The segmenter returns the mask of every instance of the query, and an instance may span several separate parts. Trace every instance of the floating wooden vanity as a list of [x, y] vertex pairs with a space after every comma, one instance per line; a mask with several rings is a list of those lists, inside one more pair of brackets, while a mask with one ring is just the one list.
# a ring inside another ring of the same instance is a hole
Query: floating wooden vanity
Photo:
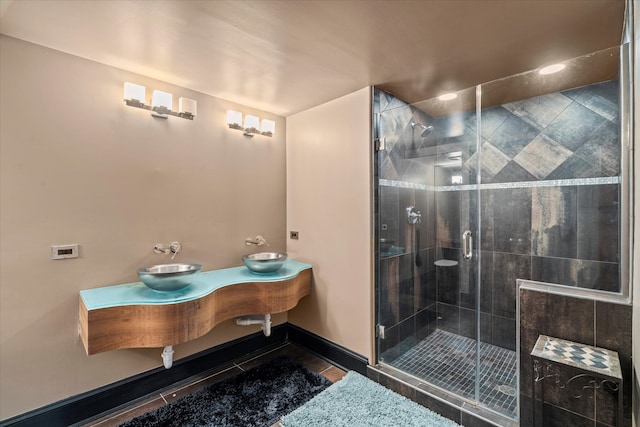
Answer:
[[295, 307], [301, 298], [309, 294], [311, 289], [311, 265], [288, 259], [278, 272], [258, 275], [251, 272], [245, 267], [238, 267], [201, 273], [194, 283], [183, 290], [163, 293], [154, 291], [139, 282], [80, 291], [80, 335], [88, 355], [117, 349], [172, 346], [203, 336], [219, 323], [242, 315], [282, 313]]

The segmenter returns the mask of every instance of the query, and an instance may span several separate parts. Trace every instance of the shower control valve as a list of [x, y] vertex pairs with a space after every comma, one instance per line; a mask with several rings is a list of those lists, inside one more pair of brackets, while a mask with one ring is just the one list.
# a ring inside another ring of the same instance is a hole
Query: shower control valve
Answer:
[[409, 223], [409, 224], [414, 225], [418, 223], [421, 223], [421, 212], [417, 210], [414, 206], [410, 206], [406, 208], [407, 215], [407, 219]]

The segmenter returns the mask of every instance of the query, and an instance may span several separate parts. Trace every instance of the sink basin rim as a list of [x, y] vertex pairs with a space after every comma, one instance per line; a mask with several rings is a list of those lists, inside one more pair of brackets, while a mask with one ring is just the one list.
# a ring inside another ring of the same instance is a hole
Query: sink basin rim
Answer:
[[173, 263], [169, 264], [160, 264], [149, 267], [141, 268], [137, 270], [138, 277], [146, 286], [155, 291], [164, 292], [168, 292], [180, 290], [187, 287], [196, 279], [202, 268], [201, 264], [191, 263]]
[[248, 254], [243, 257], [243, 262], [245, 265], [251, 272], [261, 274], [277, 272], [284, 264], [289, 255], [282, 252], [260, 252], [258, 253]]

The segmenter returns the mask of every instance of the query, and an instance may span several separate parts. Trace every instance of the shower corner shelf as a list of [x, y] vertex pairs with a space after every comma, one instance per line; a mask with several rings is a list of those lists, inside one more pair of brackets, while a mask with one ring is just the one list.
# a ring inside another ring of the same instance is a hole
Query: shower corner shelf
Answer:
[[278, 272], [260, 275], [252, 273], [245, 267], [239, 267], [203, 272], [195, 282], [183, 291], [161, 293], [153, 291], [140, 282], [98, 288], [81, 291], [79, 301], [79, 332], [87, 355], [113, 350], [132, 348], [165, 347], [183, 343], [205, 335], [215, 326], [226, 320], [247, 315], [282, 313], [295, 307], [302, 298], [311, 292], [312, 265], [287, 259], [283, 268]]
[[458, 265], [458, 261], [454, 260], [442, 259], [434, 261], [434, 265], [441, 267], [449, 267], [456, 266]]

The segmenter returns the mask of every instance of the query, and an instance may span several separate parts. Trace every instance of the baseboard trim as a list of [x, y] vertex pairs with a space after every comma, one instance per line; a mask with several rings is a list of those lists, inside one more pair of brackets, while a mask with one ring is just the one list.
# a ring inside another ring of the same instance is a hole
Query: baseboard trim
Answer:
[[265, 351], [272, 347], [284, 344], [287, 340], [288, 324], [273, 326], [270, 337], [265, 337], [262, 332], [255, 333], [175, 361], [171, 370], [160, 367], [90, 391], [5, 420], [0, 421], [0, 427], [10, 427], [68, 426], [89, 419], [119, 406], [135, 400], [204, 371], [226, 364], [244, 355], [259, 351]]
[[310, 332], [295, 325], [288, 323], [288, 340], [293, 343], [301, 346], [312, 352], [317, 354], [329, 360], [336, 365], [346, 370], [352, 370], [366, 376], [368, 361], [365, 357], [348, 349]]

